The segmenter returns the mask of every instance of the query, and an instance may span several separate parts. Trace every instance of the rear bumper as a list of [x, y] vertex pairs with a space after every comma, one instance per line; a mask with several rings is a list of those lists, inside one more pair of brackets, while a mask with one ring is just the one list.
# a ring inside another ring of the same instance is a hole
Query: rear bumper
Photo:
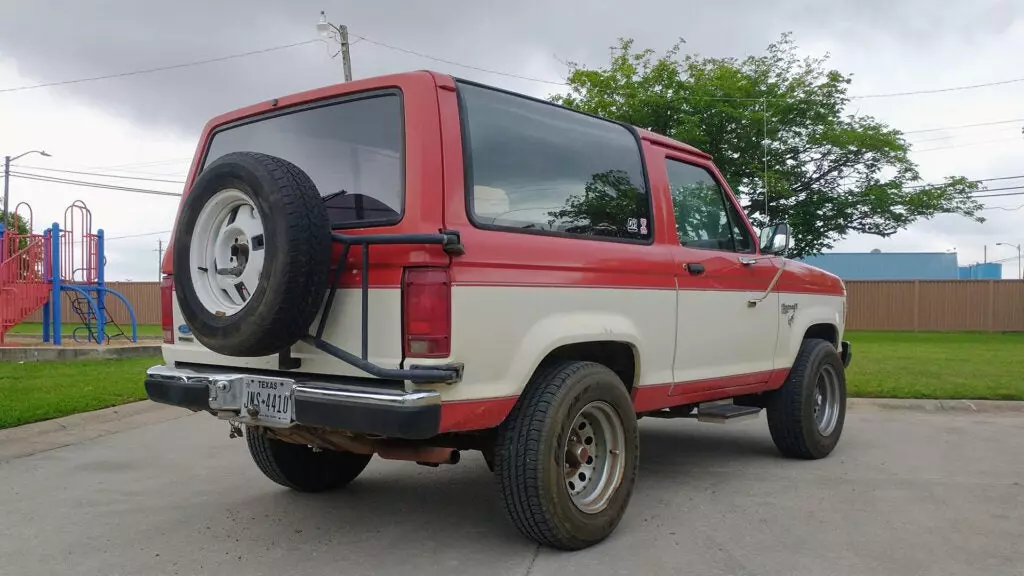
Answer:
[[846, 341], [841, 341], [840, 354], [844, 367], [848, 367], [852, 359], [852, 350], [850, 342]]
[[254, 376], [234, 371], [196, 371], [159, 365], [146, 370], [145, 389], [151, 401], [197, 410], [212, 411], [220, 417], [248, 424], [274, 427], [311, 426], [397, 438], [426, 439], [438, 434], [441, 417], [441, 397], [437, 391], [421, 390], [409, 392], [367, 387], [355, 382], [351, 384], [282, 378], [275, 375], [274, 380], [290, 383], [291, 414], [287, 421], [266, 420], [242, 412], [242, 390], [246, 378]]

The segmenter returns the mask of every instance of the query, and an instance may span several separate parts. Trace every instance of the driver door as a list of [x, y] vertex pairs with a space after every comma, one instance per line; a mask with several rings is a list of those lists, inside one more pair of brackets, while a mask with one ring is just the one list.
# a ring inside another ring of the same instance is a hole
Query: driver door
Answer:
[[774, 354], [780, 317], [778, 292], [766, 293], [778, 268], [772, 258], [758, 258], [754, 235], [714, 166], [704, 159], [668, 153], [664, 159], [680, 246], [676, 252], [679, 269], [677, 276], [677, 338], [674, 370], [675, 382], [670, 395], [757, 384], [768, 381], [774, 368]]

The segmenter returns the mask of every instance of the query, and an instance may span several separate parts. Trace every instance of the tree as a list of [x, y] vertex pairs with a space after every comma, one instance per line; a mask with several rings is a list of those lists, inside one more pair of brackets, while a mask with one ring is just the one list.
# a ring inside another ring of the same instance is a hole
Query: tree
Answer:
[[[939, 184], [922, 183], [916, 164], [909, 158], [910, 146], [901, 132], [869, 116], [846, 113], [851, 76], [825, 67], [828, 57], [799, 59], [789, 33], [768, 46], [765, 54], [738, 59], [681, 55], [679, 42], [660, 57], [649, 49], [634, 52], [632, 39], [620, 39], [606, 68], [588, 69], [571, 63], [567, 93], [550, 96], [550, 100], [572, 108], [621, 121], [677, 139], [711, 154], [755, 227], [782, 220], [790, 222], [794, 237], [793, 256], [811, 255], [832, 248], [836, 241], [856, 232], [888, 237], [916, 221], [940, 214], [959, 214], [979, 222], [982, 205], [971, 195], [983, 187], [961, 176], [951, 176]], [[769, 190], [765, 204], [765, 182]]]

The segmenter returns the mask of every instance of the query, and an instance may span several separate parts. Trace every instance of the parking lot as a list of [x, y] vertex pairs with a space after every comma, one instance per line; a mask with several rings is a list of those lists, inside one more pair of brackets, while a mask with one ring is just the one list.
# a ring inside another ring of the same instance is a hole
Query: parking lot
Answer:
[[1024, 486], [1024, 422], [1019, 413], [929, 413], [861, 407], [851, 410], [844, 437], [833, 456], [818, 462], [787, 461], [776, 456], [763, 416], [757, 421], [721, 426], [685, 421], [644, 421], [640, 478], [629, 511], [616, 533], [602, 545], [575, 554], [541, 549], [520, 537], [503, 516], [493, 482], [479, 454], [468, 454], [458, 466], [435, 469], [377, 459], [347, 491], [326, 495], [300, 495], [271, 484], [252, 465], [243, 440], [228, 440], [228, 426], [204, 414], [187, 416], [0, 463], [0, 555], [3, 574], [414, 574], [418, 576], [475, 574], [544, 575], [607, 574], [796, 575], [1024, 574]]

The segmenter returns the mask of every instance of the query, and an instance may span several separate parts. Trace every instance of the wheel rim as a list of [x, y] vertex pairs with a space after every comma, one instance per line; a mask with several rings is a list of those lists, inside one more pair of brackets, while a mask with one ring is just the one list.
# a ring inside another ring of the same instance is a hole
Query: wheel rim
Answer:
[[594, 401], [585, 406], [574, 419], [564, 445], [564, 478], [565, 486], [575, 506], [584, 513], [594, 514], [604, 510], [621, 483], [625, 467], [625, 433], [621, 418], [613, 406], [601, 401]]
[[813, 414], [818, 431], [824, 436], [830, 435], [835, 428], [838, 420], [840, 401], [840, 389], [838, 376], [833, 367], [825, 364], [818, 376], [814, 390], [813, 399]]
[[192, 282], [198, 298], [207, 311], [218, 316], [231, 316], [242, 310], [258, 287], [263, 266], [265, 241], [263, 224], [258, 210], [248, 195], [237, 189], [224, 189], [215, 193], [201, 210], [193, 229], [190, 251], [190, 262]]

